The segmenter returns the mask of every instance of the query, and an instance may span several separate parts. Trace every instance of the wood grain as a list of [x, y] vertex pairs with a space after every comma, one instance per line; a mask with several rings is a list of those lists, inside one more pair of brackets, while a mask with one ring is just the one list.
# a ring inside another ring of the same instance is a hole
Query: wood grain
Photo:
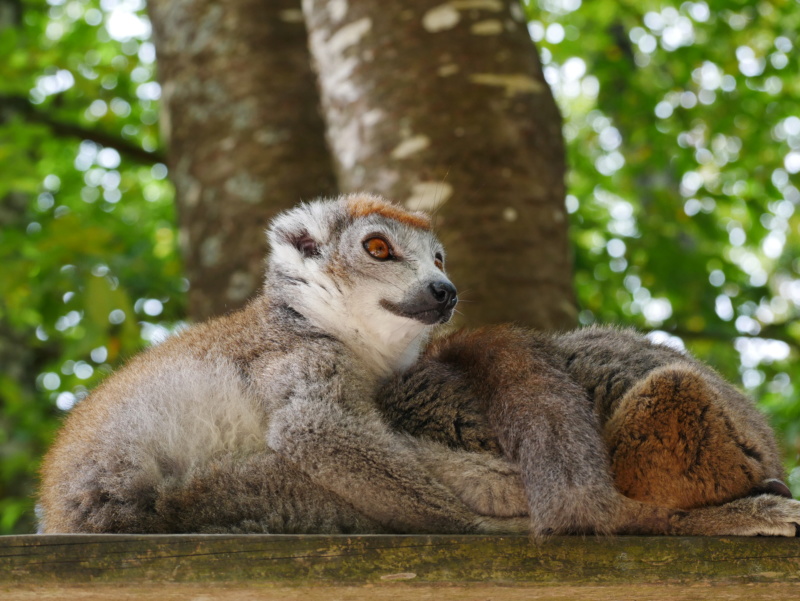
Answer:
[[[490, 598], [517, 599], [520, 588], [537, 591], [535, 598], [562, 598], [563, 593], [576, 587], [602, 588], [608, 593], [639, 590], [638, 598], [691, 598], [690, 589], [709, 587], [727, 599], [744, 585], [759, 585], [746, 597], [759, 600], [756, 590], [770, 591], [764, 598], [796, 598], [800, 588], [800, 539], [740, 538], [626, 537], [600, 539], [560, 536], [538, 546], [521, 537], [464, 536], [393, 536], [173, 535], [155, 536], [111, 535], [0, 536], [0, 599], [56, 598], [125, 598], [136, 590], [135, 598], [200, 598], [202, 590], [213, 591], [213, 598], [228, 598], [228, 594], [266, 587], [286, 598], [294, 598], [293, 587], [317, 590], [304, 593], [304, 598], [382, 598], [377, 590], [415, 591], [414, 598], [424, 598], [425, 591], [447, 590], [436, 598]], [[455, 595], [459, 586], [473, 593]], [[238, 598], [260, 598], [237, 593]]]

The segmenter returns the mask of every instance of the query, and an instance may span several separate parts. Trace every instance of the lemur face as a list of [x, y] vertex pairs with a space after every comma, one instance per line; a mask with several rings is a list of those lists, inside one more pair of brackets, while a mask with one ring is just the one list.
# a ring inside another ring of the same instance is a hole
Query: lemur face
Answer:
[[359, 327], [393, 336], [414, 335], [430, 326], [448, 321], [452, 316], [457, 300], [456, 289], [444, 273], [444, 249], [431, 231], [427, 216], [406, 211], [381, 199], [368, 196], [353, 196], [334, 201], [315, 202], [295, 208], [279, 216], [273, 223], [270, 233], [272, 252], [268, 277], [282, 279], [296, 291], [299, 305], [307, 307], [312, 314], [325, 318], [326, 324], [350, 319], [353, 328]]
[[357, 221], [343, 233], [339, 246], [339, 256], [348, 272], [357, 276], [353, 283], [359, 295], [380, 307], [391, 315], [429, 325], [446, 322], [451, 318], [458, 299], [455, 287], [446, 276], [444, 270], [444, 249], [432, 233], [379, 215], [370, 215]]

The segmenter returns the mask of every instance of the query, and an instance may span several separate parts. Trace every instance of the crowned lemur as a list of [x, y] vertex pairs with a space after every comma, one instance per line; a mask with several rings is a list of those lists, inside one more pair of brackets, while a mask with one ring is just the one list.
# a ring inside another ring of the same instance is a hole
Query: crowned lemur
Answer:
[[275, 218], [268, 233], [271, 249], [264, 291], [241, 311], [196, 326], [139, 355], [84, 400], [71, 413], [43, 465], [40, 502], [41, 532], [256, 532], [289, 533], [384, 532], [531, 532], [534, 536], [566, 532], [604, 532], [791, 535], [800, 519], [800, 503], [786, 498], [773, 436], [751, 402], [698, 362], [626, 332], [590, 329], [551, 339], [509, 327], [452, 335], [433, 344], [418, 362], [433, 325], [450, 320], [457, 293], [443, 271], [444, 254], [427, 217], [365, 194], [301, 205]]
[[[72, 410], [43, 464], [40, 506], [41, 532], [281, 532], [514, 532], [528, 529], [524, 518], [495, 518], [473, 512], [421, 465], [421, 451], [407, 437], [391, 431], [374, 401], [381, 382], [415, 363], [433, 325], [449, 320], [457, 301], [455, 289], [443, 271], [444, 254], [425, 214], [408, 212], [376, 197], [360, 195], [303, 204], [276, 217], [268, 233], [271, 250], [264, 290], [244, 310], [195, 326], [136, 357]], [[439, 453], [438, 464], [454, 454]]]

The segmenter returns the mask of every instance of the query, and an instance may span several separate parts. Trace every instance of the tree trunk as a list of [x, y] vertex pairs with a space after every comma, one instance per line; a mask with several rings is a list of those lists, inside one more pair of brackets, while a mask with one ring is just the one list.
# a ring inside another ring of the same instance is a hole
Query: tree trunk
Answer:
[[436, 226], [448, 252], [447, 269], [461, 292], [463, 322], [470, 325], [510, 321], [545, 329], [572, 327], [577, 322], [564, 202], [564, 153], [560, 116], [547, 85], [518, 0], [405, 0], [391, 3], [380, 0], [303, 0], [303, 7], [318, 75], [328, 135], [341, 191], [374, 191], [412, 207], [436, 211]]
[[163, 104], [162, 127], [168, 150], [171, 177], [176, 186], [182, 246], [191, 287], [189, 293], [189, 316], [199, 319], [240, 307], [261, 284], [266, 244], [264, 229], [274, 213], [302, 201], [336, 193], [335, 179], [325, 140], [299, 0], [230, 0], [222, 4], [211, 0], [148, 0], [148, 7], [154, 31]]

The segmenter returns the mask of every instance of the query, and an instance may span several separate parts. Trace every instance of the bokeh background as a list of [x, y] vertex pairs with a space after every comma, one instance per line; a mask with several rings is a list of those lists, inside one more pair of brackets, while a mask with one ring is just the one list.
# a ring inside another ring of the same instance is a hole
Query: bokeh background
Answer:
[[[800, 496], [800, 190], [799, 0], [703, 0], [695, 2], [624, 0], [530, 0], [525, 6], [528, 28], [561, 112], [569, 166], [566, 195], [580, 324], [619, 323], [654, 331], [655, 339], [688, 348], [754, 396], [779, 432], [793, 493]], [[188, 286], [178, 248], [174, 191], [159, 130], [161, 88], [156, 80], [156, 51], [144, 0], [0, 0], [0, 534], [31, 532], [34, 528], [33, 501], [38, 463], [65, 414], [126, 357], [184, 325]]]

